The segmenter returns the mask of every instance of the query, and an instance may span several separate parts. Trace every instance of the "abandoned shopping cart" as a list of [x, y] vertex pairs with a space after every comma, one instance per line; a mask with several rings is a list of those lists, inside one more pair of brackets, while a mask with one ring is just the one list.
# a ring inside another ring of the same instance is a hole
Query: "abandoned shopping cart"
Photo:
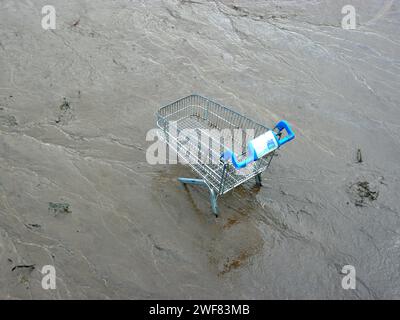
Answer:
[[[261, 173], [268, 168], [272, 160], [275, 150], [295, 137], [294, 133], [287, 122], [283, 120], [278, 122], [273, 130], [266, 127], [226, 107], [200, 95], [194, 94], [178, 100], [159, 109], [156, 115], [157, 119], [157, 125], [163, 132], [162, 137], [171, 149], [176, 152], [179, 158], [193, 169], [200, 178], [177, 178], [184, 184], [192, 184], [204, 186], [209, 189], [211, 205], [213, 213], [218, 216], [217, 198], [252, 178], [255, 177], [257, 185], [261, 185]], [[286, 134], [282, 137], [285, 130]]]

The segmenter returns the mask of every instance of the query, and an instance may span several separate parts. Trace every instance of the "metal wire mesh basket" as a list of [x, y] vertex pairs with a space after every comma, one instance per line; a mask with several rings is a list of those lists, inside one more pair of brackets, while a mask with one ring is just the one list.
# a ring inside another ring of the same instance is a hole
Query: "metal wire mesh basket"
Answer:
[[[274, 151], [252, 161], [242, 168], [235, 167], [234, 164], [221, 156], [225, 150], [234, 148], [239, 162], [248, 157], [248, 143], [256, 137], [270, 131], [270, 129], [226, 107], [200, 95], [194, 94], [189, 96], [182, 98], [159, 109], [156, 115], [157, 119], [157, 126], [163, 131], [165, 141], [177, 154], [180, 159], [194, 170], [200, 178], [199, 179], [177, 178], [183, 183], [196, 184], [208, 187], [210, 193], [211, 203], [214, 214], [218, 215], [217, 198], [250, 179], [256, 176], [256, 182], [261, 185], [261, 173], [268, 168], [274, 155]], [[227, 139], [225, 134], [230, 132], [234, 132]], [[221, 136], [221, 132], [226, 133]]]

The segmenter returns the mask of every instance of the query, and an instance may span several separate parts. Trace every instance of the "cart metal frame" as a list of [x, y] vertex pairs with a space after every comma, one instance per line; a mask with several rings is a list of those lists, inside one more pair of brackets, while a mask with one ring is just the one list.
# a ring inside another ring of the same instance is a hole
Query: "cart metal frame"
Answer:
[[[163, 131], [165, 142], [176, 152], [178, 156], [192, 168], [199, 178], [190, 178], [178, 177], [180, 183], [204, 186], [209, 189], [212, 212], [217, 216], [219, 212], [217, 202], [218, 197], [228, 192], [252, 178], [255, 178], [257, 184], [261, 186], [261, 173], [268, 168], [274, 156], [273, 152], [249, 164], [246, 168], [240, 169], [233, 167], [232, 163], [221, 158], [221, 152], [228, 147], [219, 137], [209, 133], [210, 129], [222, 130], [226, 129], [233, 130], [237, 129], [246, 130], [251, 129], [254, 134], [239, 140], [234, 138], [233, 143], [239, 148], [238, 159], [245, 159], [247, 151], [247, 142], [271, 129], [249, 118], [206, 97], [197, 94], [193, 94], [177, 100], [160, 108], [156, 114], [157, 126]], [[205, 146], [203, 141], [198, 141], [194, 139], [179, 140], [179, 134], [186, 129], [191, 129], [192, 134], [202, 134], [208, 129], [208, 138], [214, 143], [214, 147]], [[209, 157], [218, 157], [218, 160], [211, 163], [203, 160]], [[193, 145], [192, 140], [197, 141], [197, 145]]]

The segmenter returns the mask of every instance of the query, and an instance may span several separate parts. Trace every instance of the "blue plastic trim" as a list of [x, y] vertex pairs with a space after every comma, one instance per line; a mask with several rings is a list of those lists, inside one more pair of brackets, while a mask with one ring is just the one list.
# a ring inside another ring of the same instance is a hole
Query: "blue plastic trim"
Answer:
[[250, 163], [255, 160], [256, 154], [255, 156], [254, 148], [251, 153], [249, 149], [249, 151], [250, 155], [247, 158], [240, 162], [237, 159], [236, 155], [230, 150], [225, 151], [222, 156], [222, 158], [226, 161], [230, 160], [233, 162], [232, 163], [236, 169], [240, 169], [245, 167]]
[[[246, 167], [250, 163], [259, 159], [250, 140], [248, 147], [248, 157], [242, 161], [238, 162], [236, 155], [230, 150], [225, 151], [221, 156], [222, 159], [226, 161], [231, 160], [233, 165], [236, 169], [240, 169]], [[284, 144], [294, 139], [295, 135], [288, 122], [283, 119], [276, 124], [275, 128], [277, 128], [280, 132], [284, 130], [286, 131], [286, 136], [281, 139], [279, 139], [275, 132], [272, 131], [277, 142], [279, 147]]]
[[275, 127], [276, 128], [280, 131], [286, 130], [286, 134], [287, 133], [285, 137], [279, 140], [277, 139], [279, 146], [280, 146], [294, 139], [295, 137], [295, 135], [288, 122], [284, 120], [282, 120], [278, 122]]
[[179, 177], [178, 179], [181, 183], [186, 184], [191, 184], [198, 185], [207, 186], [207, 185], [203, 179], [187, 178]]

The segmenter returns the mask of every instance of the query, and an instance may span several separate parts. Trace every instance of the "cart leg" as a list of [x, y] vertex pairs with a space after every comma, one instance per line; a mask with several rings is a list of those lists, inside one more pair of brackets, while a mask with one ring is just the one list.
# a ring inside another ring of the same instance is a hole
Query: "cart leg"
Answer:
[[255, 177], [257, 187], [258, 186], [262, 186], [262, 184], [261, 173], [257, 174]]
[[198, 185], [207, 186], [203, 179], [186, 178], [181, 178], [181, 177], [177, 180], [184, 184], [191, 184]]
[[216, 217], [218, 217], [218, 210], [217, 199], [215, 193], [212, 189], [209, 189], [210, 193], [210, 200], [212, 208], [212, 210]]
[[209, 187], [205, 182], [205, 181], [201, 179], [187, 178], [183, 178], [181, 177], [177, 180], [184, 184], [191, 184], [204, 186], [208, 188], [210, 193], [210, 200], [213, 213], [218, 217], [218, 210], [217, 201], [217, 197], [213, 189], [209, 188]]

